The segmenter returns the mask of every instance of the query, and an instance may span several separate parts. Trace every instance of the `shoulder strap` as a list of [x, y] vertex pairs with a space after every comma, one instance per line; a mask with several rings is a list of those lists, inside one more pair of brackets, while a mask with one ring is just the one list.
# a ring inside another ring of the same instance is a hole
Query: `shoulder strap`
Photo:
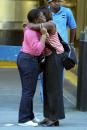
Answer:
[[64, 41], [61, 37], [59, 33], [58, 32], [58, 36], [61, 43], [62, 44], [65, 51], [68, 52], [70, 51], [69, 45], [65, 42]]
[[60, 42], [64, 42], [59, 33], [58, 34], [58, 35]]

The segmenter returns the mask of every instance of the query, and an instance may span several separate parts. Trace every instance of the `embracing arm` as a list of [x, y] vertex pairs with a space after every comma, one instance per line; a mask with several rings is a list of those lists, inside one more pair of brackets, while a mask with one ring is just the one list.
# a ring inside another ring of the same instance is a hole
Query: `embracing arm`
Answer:
[[52, 21], [48, 21], [50, 22], [40, 23], [38, 24], [28, 23], [27, 26], [30, 26], [28, 27], [34, 30], [40, 31], [41, 27], [45, 27], [48, 31], [51, 31], [49, 32], [53, 34], [54, 33], [55, 33], [56, 30], [55, 25]]

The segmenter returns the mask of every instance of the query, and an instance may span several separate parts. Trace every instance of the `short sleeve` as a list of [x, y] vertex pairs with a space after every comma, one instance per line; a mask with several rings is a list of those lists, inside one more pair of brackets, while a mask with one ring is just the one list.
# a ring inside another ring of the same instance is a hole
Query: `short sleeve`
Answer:
[[68, 8], [67, 11], [67, 27], [68, 25], [70, 29], [72, 29], [76, 28], [76, 24], [75, 19], [71, 10]]

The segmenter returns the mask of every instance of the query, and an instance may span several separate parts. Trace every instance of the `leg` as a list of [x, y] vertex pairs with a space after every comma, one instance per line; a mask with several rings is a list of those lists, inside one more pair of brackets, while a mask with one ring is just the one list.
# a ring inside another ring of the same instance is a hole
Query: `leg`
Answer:
[[[45, 81], [45, 86], [44, 90], [45, 88], [44, 99], [44, 116], [50, 119], [50, 120], [54, 120], [61, 119], [65, 117], [64, 112], [63, 94], [63, 66], [61, 62], [61, 56], [63, 55], [57, 55], [56, 53], [56, 56], [52, 54], [52, 55], [47, 58], [46, 65], [46, 70], [45, 74], [46, 72]], [[57, 107], [54, 107], [55, 106]]]
[[35, 58], [35, 60], [27, 56], [22, 54], [22, 55], [18, 57], [18, 62], [17, 62], [20, 75], [22, 84], [22, 93], [20, 105], [19, 112], [19, 122], [22, 123], [33, 119], [34, 118], [33, 107], [33, 98], [36, 88], [37, 81], [38, 75], [38, 64], [36, 60]]

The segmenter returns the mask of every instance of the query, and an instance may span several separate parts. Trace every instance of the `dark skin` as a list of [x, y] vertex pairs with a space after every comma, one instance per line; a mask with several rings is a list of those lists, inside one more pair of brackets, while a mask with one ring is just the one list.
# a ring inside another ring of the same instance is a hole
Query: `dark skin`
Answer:
[[60, 2], [57, 1], [59, 0], [52, 0], [54, 1], [47, 3], [50, 5], [52, 12], [57, 13], [60, 9]]
[[76, 33], [76, 29], [71, 29], [70, 32], [70, 43], [73, 43], [75, 38]]
[[[50, 34], [55, 34], [56, 30], [54, 23], [51, 21], [43, 23], [43, 27], [45, 27], [48, 31]], [[39, 30], [38, 31], [40, 30], [40, 25], [42, 24], [36, 24], [28, 23], [29, 28], [31, 28], [35, 30]]]
[[[34, 23], [30, 23], [30, 22], [26, 24], [27, 23], [23, 24], [23, 26], [24, 28], [27, 24], [29, 27], [30, 28], [34, 30], [40, 31], [41, 22], [42, 24], [43, 22], [43, 27], [44, 27], [48, 30], [49, 34], [55, 34], [56, 30], [54, 23], [51, 21], [51, 12], [48, 11], [48, 7], [44, 12], [44, 13], [42, 12], [44, 11], [39, 11], [44, 14], [45, 19], [47, 20], [45, 22], [41, 16], [40, 15], [39, 22], [37, 18], [35, 19]], [[49, 22], [46, 22], [47, 21]], [[37, 24], [36, 25], [36, 23], [37, 23]]]
[[44, 27], [48, 30], [48, 32], [50, 35], [55, 34], [56, 30], [55, 24], [53, 23], [51, 19], [52, 19], [51, 16], [51, 12], [47, 9], [49, 8], [45, 8], [45, 9], [41, 11], [43, 12], [45, 17], [46, 17], [46, 20], [47, 22], [41, 21], [40, 20], [40, 24], [36, 24], [28, 23], [28, 26], [33, 29], [36, 30], [40, 31], [40, 27], [41, 23], [42, 22]]

